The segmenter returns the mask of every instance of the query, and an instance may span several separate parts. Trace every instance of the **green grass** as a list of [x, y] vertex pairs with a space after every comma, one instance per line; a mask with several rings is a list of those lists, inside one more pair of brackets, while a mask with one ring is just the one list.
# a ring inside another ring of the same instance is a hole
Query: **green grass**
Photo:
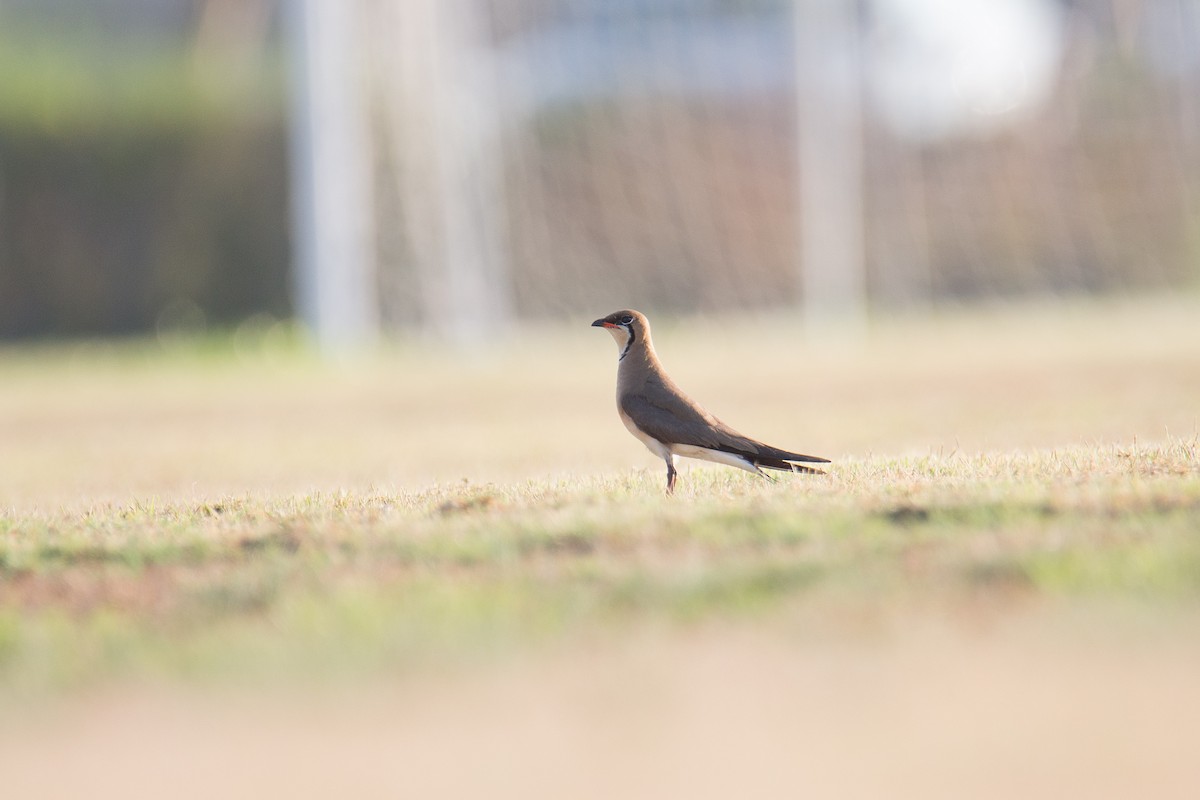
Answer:
[[785, 476], [774, 483], [719, 467], [685, 467], [678, 496], [664, 497], [662, 467], [621, 428], [612, 407], [612, 343], [587, 326], [531, 328], [479, 355], [404, 343], [346, 362], [325, 365], [305, 353], [291, 329], [249, 330], [205, 338], [0, 348], [0, 693], [47, 692], [146, 679], [249, 682], [393, 674], [629, 637], [637, 631], [690, 631], [720, 624], [760, 631], [775, 625], [836, 636], [925, 613], [1004, 615], [1013, 610], [1117, 604], [1190, 617], [1200, 599], [1200, 490], [1197, 444], [1200, 346], [1194, 297], [1122, 302], [1027, 306], [878, 321], [865, 340], [837, 345], [810, 338], [790, 319], [665, 321], [656, 328], [658, 350], [679, 382], [714, 412], [753, 436], [834, 459], [827, 476]]
[[689, 471], [679, 496], [664, 497], [658, 472], [492, 485], [452, 485], [411, 492], [343, 492], [96, 507], [84, 513], [9, 513], [0, 520], [0, 680], [22, 690], [73, 687], [113, 678], [257, 679], [375, 674], [652, 626], [683, 627], [720, 619], [748, 624], [802, 607], [830, 615], [849, 605], [881, 614], [886, 609], [1099, 598], [1188, 609], [1200, 599], [1200, 474], [1196, 440], [1177, 440], [1155, 447], [1096, 446], [1026, 453], [854, 459], [835, 464], [827, 477], [790, 477], [771, 484], [727, 469]]

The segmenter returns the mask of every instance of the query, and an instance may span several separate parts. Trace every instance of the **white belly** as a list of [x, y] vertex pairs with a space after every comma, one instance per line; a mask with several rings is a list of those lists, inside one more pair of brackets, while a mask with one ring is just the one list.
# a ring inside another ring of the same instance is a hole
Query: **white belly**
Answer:
[[699, 459], [735, 467], [752, 472], [760, 472], [760, 470], [742, 456], [692, 445], [683, 445], [677, 444], [670, 447], [672, 453], [678, 456]]
[[674, 465], [675, 456], [699, 459], [735, 467], [752, 472], [759, 473], [758, 468], [741, 456], [707, 448], [691, 445], [677, 444], [667, 445], [649, 436], [637, 428], [630, 417], [622, 411], [618, 413], [622, 422], [632, 435], [640, 441], [655, 455]]
[[637, 428], [634, 424], [631, 418], [622, 411], [618, 411], [622, 422], [632, 435], [640, 441], [655, 455], [673, 464], [673, 455], [667, 446], [655, 439], [647, 435]]

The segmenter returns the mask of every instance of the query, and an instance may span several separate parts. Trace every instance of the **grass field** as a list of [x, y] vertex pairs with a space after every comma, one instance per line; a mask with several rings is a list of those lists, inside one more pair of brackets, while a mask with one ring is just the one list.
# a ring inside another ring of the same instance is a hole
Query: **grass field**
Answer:
[[748, 434], [835, 459], [826, 477], [788, 476], [774, 483], [720, 467], [685, 468], [676, 497], [664, 497], [662, 467], [620, 427], [613, 406], [613, 345], [586, 325], [524, 330], [490, 352], [467, 357], [413, 343], [335, 366], [313, 362], [276, 327], [197, 342], [56, 345], [0, 350], [0, 767], [17, 796], [162, 796], [713, 796], [804, 793], [838, 797], [1195, 796], [1200, 775], [1190, 748], [1200, 730], [1200, 339], [1196, 298], [1011, 308], [879, 321], [860, 342], [815, 342], [787, 319], [680, 321], [655, 328], [660, 355], [685, 389]]

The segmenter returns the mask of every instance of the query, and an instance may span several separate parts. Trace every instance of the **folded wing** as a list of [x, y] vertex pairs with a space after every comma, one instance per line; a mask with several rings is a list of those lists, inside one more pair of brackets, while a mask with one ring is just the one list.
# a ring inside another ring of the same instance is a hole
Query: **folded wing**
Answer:
[[619, 400], [620, 409], [635, 421], [638, 427], [648, 435], [664, 443], [682, 444], [712, 449], [744, 457], [756, 466], [789, 471], [809, 471], [787, 462], [828, 463], [828, 459], [788, 451], [770, 446], [744, 436], [701, 409], [675, 388], [656, 382], [648, 382], [640, 392], [623, 395]]

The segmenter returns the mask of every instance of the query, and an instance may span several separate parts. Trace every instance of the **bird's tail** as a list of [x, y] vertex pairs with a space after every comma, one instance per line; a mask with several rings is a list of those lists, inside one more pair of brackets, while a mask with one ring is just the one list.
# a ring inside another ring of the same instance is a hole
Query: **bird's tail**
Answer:
[[825, 471], [812, 467], [804, 466], [781, 459], [767, 458], [760, 457], [752, 460], [755, 467], [804, 474], [825, 475]]

